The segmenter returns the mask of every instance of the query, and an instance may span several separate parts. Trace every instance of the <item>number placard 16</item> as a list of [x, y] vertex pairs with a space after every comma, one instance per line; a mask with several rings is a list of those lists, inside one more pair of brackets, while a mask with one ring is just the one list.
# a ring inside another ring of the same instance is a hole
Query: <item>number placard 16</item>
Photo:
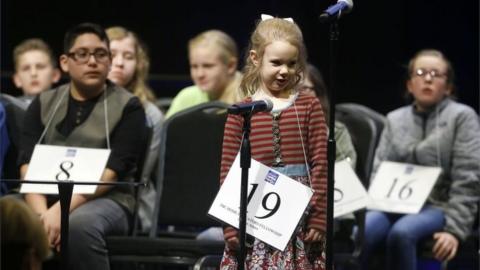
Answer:
[[441, 172], [440, 167], [434, 167], [422, 166], [404, 163], [384, 161], [380, 165], [368, 192], [371, 198], [371, 202], [368, 208], [383, 211], [397, 213], [418, 213], [425, 202]]

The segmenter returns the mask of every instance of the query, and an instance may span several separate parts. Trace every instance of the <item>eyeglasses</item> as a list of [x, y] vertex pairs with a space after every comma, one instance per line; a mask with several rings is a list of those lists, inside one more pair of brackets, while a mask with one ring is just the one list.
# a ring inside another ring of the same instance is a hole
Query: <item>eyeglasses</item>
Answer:
[[421, 68], [417, 68], [419, 69], [416, 69], [414, 74], [415, 76], [425, 78], [427, 74], [433, 79], [446, 77], [446, 73], [442, 73], [437, 70], [428, 70]]
[[99, 63], [103, 63], [101, 64], [107, 63], [111, 58], [110, 52], [104, 49], [96, 49], [95, 51], [91, 52], [85, 49], [79, 49], [79, 50], [72, 52], [68, 52], [67, 56], [72, 58], [73, 60], [79, 64], [84, 64], [88, 62], [90, 58], [91, 55], [93, 55], [96, 62]]

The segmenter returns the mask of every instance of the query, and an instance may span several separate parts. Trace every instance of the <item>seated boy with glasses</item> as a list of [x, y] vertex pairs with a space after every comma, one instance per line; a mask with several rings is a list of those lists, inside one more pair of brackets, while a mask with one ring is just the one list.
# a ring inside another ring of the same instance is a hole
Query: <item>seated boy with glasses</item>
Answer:
[[[61, 69], [70, 76], [70, 82], [41, 94], [33, 101], [26, 114], [25, 118], [20, 156], [20, 172], [23, 179], [27, 171], [32, 153], [36, 144], [56, 145], [93, 148], [110, 148], [111, 152], [101, 179], [106, 182], [130, 181], [146, 134], [145, 115], [140, 101], [126, 90], [111, 83], [107, 78], [111, 63], [111, 56], [109, 48], [109, 41], [103, 28], [95, 24], [85, 23], [73, 27], [66, 33], [64, 41], [64, 53], [60, 58]], [[93, 195], [73, 194], [70, 207], [69, 257], [70, 261], [69, 269], [109, 269], [108, 253], [106, 248], [105, 236], [115, 234], [127, 234], [129, 227], [128, 217], [133, 211], [134, 200], [131, 188], [124, 188], [108, 186], [99, 186]], [[39, 216], [47, 233], [50, 246], [60, 250], [60, 226], [60, 207], [57, 197], [30, 193], [25, 195], [26, 202]]]

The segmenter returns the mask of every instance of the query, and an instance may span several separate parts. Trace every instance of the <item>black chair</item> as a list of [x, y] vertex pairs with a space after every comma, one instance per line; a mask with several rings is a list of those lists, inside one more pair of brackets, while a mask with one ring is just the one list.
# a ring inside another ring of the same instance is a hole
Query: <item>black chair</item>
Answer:
[[[17, 165], [18, 153], [20, 145], [20, 139], [21, 131], [23, 126], [23, 122], [26, 111], [28, 107], [28, 104], [15, 97], [5, 94], [0, 94], [0, 102], [4, 105], [6, 113], [7, 129], [10, 142], [10, 145], [6, 155], [5, 160], [3, 176], [6, 179], [19, 179], [20, 175], [19, 167]], [[10, 190], [14, 188], [18, 187], [18, 184], [9, 183], [8, 186]]]
[[345, 124], [352, 138], [352, 141], [358, 157], [356, 168], [356, 172], [366, 188], [368, 188], [376, 148], [384, 126], [385, 121], [385, 117], [369, 108], [359, 104], [349, 103], [336, 104], [336, 119]]
[[[381, 133], [381, 127], [383, 129], [384, 117], [378, 113], [360, 104], [348, 103], [350, 104], [340, 104], [336, 105], [336, 120], [342, 122], [347, 128], [351, 137], [357, 155], [357, 159], [355, 171], [364, 186], [368, 188], [370, 176], [373, 164], [376, 146]], [[358, 267], [358, 258], [360, 254], [364, 235], [365, 209], [354, 212], [355, 220], [344, 220], [336, 223], [339, 227], [334, 239], [334, 261], [336, 265], [354, 269]], [[358, 231], [354, 240], [351, 239], [352, 229], [356, 224]]]
[[[386, 121], [386, 117], [382, 114], [379, 113], [375, 111], [370, 108], [360, 104], [354, 103], [341, 103], [336, 105], [336, 109], [340, 111], [346, 111], [357, 112], [361, 114], [361, 115], [370, 119], [373, 120], [374, 123], [376, 127], [375, 144], [375, 149], [377, 145], [378, 145], [382, 131], [384, 127]], [[373, 164], [369, 167], [371, 171], [371, 168]]]
[[[137, 170], [135, 171], [134, 178], [136, 182], [141, 182], [145, 185], [152, 184], [147, 181], [144, 181], [142, 178], [145, 168], [145, 163], [149, 153], [149, 151], [153, 136], [153, 127], [147, 127], [147, 132], [144, 144], [144, 147], [141, 152], [139, 160], [137, 162]], [[131, 223], [131, 229], [129, 234], [135, 236], [139, 233], [140, 224], [138, 212], [139, 206], [140, 194], [139, 189], [145, 187], [141, 186], [136, 188], [134, 194], [135, 198], [135, 202], [134, 211]]]
[[[210, 102], [193, 107], [175, 114], [165, 122], [162, 132], [159, 160], [157, 186], [157, 199], [150, 236], [136, 237], [110, 237], [107, 242], [111, 261], [113, 269], [121, 264], [128, 265], [129, 269], [170, 265], [197, 267], [199, 263], [207, 261], [212, 255], [219, 256], [223, 253], [224, 241], [202, 241], [194, 239], [197, 233], [201, 229], [213, 226], [220, 226], [220, 224], [207, 216], [208, 210], [219, 188], [220, 165], [224, 126], [226, 119], [226, 104], [218, 102]], [[174, 226], [174, 230], [168, 230]]]

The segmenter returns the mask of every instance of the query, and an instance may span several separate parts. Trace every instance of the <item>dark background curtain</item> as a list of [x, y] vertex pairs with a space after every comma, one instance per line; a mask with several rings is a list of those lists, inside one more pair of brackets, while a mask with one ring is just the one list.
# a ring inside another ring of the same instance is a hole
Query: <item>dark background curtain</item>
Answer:
[[[264, 13], [282, 17], [291, 17], [301, 26], [309, 53], [309, 60], [321, 69], [326, 78], [328, 74], [328, 53], [329, 39], [328, 26], [320, 24], [317, 19], [318, 15], [335, 1], [288, 1], [284, 0], [256, 1], [252, 0], [238, 1], [219, 0], [189, 1], [157, 1], [127, 0], [103, 1], [99, 0], [65, 1], [1, 0], [1, 91], [14, 95], [20, 95], [10, 80], [13, 68], [12, 53], [14, 46], [26, 38], [37, 37], [45, 39], [52, 47], [57, 55], [61, 55], [63, 35], [68, 28], [78, 23], [88, 21], [98, 23], [105, 27], [120, 25], [132, 29], [149, 45], [151, 60], [151, 83], [158, 97], [172, 97], [184, 86], [190, 84], [186, 44], [189, 38], [204, 30], [214, 28], [223, 30], [228, 33], [237, 41], [243, 57], [248, 38], [255, 25], [255, 21]], [[405, 104], [403, 97], [406, 64], [416, 51], [426, 48], [434, 48], [443, 51], [452, 62], [456, 71], [459, 100], [479, 111], [479, 0], [456, 1], [440, 0], [401, 0], [395, 1], [373, 0], [356, 0], [353, 12], [341, 20], [338, 67], [337, 102], [354, 102], [366, 105], [380, 112], [385, 113]]]

